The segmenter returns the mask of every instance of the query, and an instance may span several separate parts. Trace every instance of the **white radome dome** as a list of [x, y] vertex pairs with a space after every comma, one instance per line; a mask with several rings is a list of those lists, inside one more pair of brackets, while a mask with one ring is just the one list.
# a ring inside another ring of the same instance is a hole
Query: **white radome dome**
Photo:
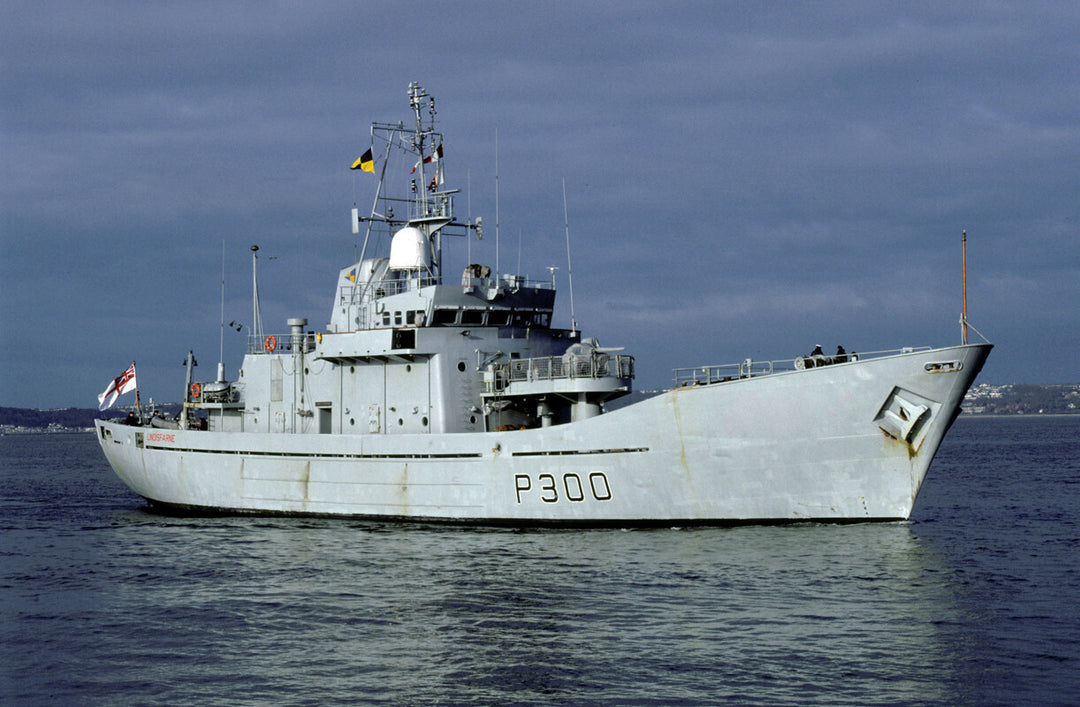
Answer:
[[415, 227], [405, 227], [394, 234], [391, 244], [389, 267], [393, 270], [421, 270], [430, 269], [430, 256], [427, 238], [421, 230]]

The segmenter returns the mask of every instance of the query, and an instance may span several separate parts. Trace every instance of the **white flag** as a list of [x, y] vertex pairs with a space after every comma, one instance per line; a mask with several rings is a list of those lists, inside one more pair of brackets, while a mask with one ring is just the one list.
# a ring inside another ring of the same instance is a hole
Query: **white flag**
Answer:
[[135, 364], [133, 363], [125, 372], [118, 377], [112, 380], [104, 392], [98, 396], [99, 400], [99, 410], [102, 411], [111, 407], [115, 402], [118, 396], [135, 390], [137, 386], [136, 381], [136, 377]]

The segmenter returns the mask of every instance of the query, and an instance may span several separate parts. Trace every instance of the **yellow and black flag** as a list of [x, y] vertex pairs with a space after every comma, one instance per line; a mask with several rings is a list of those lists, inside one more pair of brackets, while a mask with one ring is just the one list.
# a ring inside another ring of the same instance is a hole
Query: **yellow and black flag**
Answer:
[[364, 152], [362, 156], [353, 163], [350, 169], [359, 169], [365, 171], [374, 173], [374, 164], [372, 151], [370, 147]]

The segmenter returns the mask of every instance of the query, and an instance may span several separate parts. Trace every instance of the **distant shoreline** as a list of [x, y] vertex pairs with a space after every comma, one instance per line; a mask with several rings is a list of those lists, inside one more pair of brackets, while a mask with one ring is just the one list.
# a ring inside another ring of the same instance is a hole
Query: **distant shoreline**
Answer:
[[[1080, 384], [1011, 384], [1003, 385], [978, 383], [971, 388], [961, 406], [961, 417], [1065, 417], [1080, 415]], [[56, 408], [43, 410], [30, 408], [0, 407], [0, 434], [81, 433], [94, 430], [94, 420], [99, 418], [120, 419], [135, 408], [130, 405], [119, 405], [103, 413], [96, 408]], [[607, 410], [614, 410], [660, 393], [652, 390], [637, 390], [622, 398], [612, 401]], [[172, 414], [180, 411], [180, 403], [158, 404], [157, 409]]]
[[57, 430], [50, 430], [46, 428], [27, 428], [29, 429], [0, 430], [0, 436], [18, 436], [41, 435], [80, 434], [94, 434], [94, 428], [68, 428]]
[[[50, 424], [40, 426], [26, 425], [17, 426], [0, 424], [0, 436], [52, 435], [57, 434], [94, 434], [94, 427], [56, 427], [50, 428]], [[1048, 413], [1028, 412], [1002, 413], [980, 413], [962, 412], [957, 419], [974, 419], [1059, 418], [1080, 418], [1080, 410], [1073, 412], [1052, 412]]]
[[1028, 412], [1006, 413], [976, 413], [964, 412], [958, 417], [963, 418], [1012, 418], [1035, 417], [1041, 418], [1056, 417], [1076, 417], [1080, 416], [1080, 410], [1073, 412], [1056, 412], [1048, 413]]

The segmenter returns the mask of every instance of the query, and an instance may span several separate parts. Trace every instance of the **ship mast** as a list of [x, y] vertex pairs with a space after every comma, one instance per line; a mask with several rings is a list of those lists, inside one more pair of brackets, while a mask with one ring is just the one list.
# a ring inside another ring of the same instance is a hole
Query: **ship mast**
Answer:
[[[354, 233], [358, 232], [359, 222], [368, 221], [368, 226], [359, 258], [361, 263], [366, 256], [373, 223], [383, 223], [391, 232], [404, 226], [419, 229], [426, 238], [430, 264], [430, 274], [437, 283], [442, 283], [442, 242], [443, 230], [450, 226], [463, 229], [465, 234], [448, 231], [447, 235], [469, 235], [472, 231], [480, 239], [482, 230], [481, 218], [470, 219], [464, 223], [455, 222], [452, 197], [460, 190], [443, 188], [443, 149], [442, 134], [435, 130], [436, 111], [433, 98], [416, 81], [409, 84], [409, 103], [414, 115], [414, 124], [408, 127], [402, 122], [394, 124], [372, 123], [372, 138], [385, 140], [386, 148], [379, 181], [370, 217], [361, 219], [354, 209], [353, 222]], [[394, 148], [402, 149], [416, 159], [411, 172], [411, 194], [407, 197], [389, 196], [383, 190], [390, 154]], [[395, 215], [395, 205], [408, 213]]]
[[414, 111], [416, 127], [413, 140], [413, 144], [419, 157], [417, 165], [419, 172], [419, 181], [416, 187], [420, 209], [419, 214], [427, 214], [427, 183], [425, 177], [424, 143], [426, 135], [431, 132], [431, 128], [425, 130], [422, 115], [423, 99], [427, 98], [431, 122], [433, 127], [435, 112], [434, 99], [427, 95], [423, 88], [416, 82], [411, 82], [409, 88], [409, 94], [410, 106]]
[[257, 347], [261, 346], [262, 336], [262, 325], [258, 290], [257, 269], [257, 253], [260, 248], [256, 245], [252, 245], [250, 249], [252, 253], [252, 275], [253, 297], [253, 318], [252, 331], [254, 338], [253, 346]]

